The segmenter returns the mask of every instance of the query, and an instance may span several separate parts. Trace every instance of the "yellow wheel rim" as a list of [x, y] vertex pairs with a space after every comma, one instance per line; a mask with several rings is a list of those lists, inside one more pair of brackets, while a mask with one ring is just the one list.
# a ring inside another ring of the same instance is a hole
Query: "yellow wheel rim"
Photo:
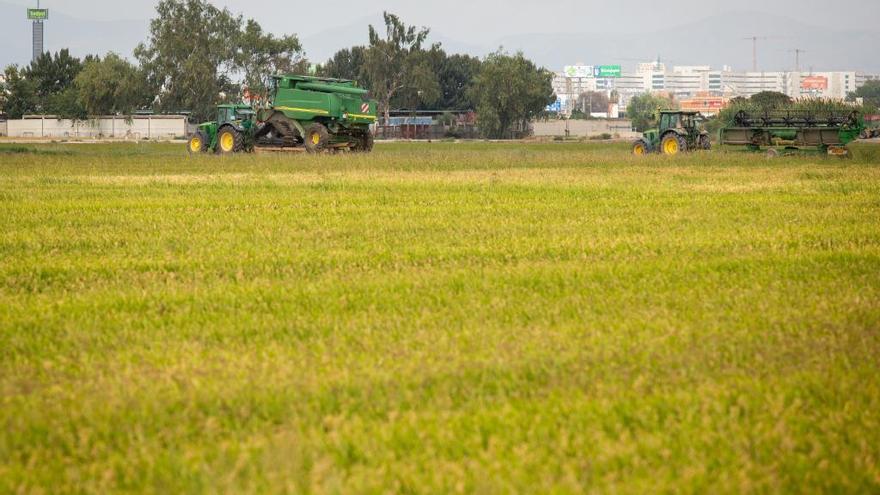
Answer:
[[677, 154], [679, 151], [679, 145], [677, 139], [668, 139], [664, 144], [664, 152], [667, 154]]
[[233, 135], [229, 132], [224, 132], [220, 138], [220, 145], [222, 150], [226, 152], [232, 151], [234, 147], [234, 139]]
[[318, 145], [319, 144], [321, 139], [320, 135], [316, 132], [311, 134], [311, 141], [314, 145]]
[[190, 150], [193, 152], [200, 152], [202, 147], [202, 143], [200, 138], [196, 137], [195, 137], [190, 140]]
[[640, 144], [638, 144], [634, 146], [633, 153], [636, 155], [644, 155], [645, 153], [645, 147]]

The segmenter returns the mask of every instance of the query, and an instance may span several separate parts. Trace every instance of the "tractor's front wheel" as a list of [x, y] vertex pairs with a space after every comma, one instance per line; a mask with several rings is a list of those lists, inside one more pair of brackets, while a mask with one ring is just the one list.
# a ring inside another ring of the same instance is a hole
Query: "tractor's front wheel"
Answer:
[[664, 155], [675, 155], [681, 153], [688, 152], [687, 143], [684, 138], [674, 133], [670, 133], [663, 137], [661, 144], [661, 150]]
[[638, 156], [645, 155], [649, 153], [650, 149], [647, 143], [644, 139], [639, 139], [634, 142], [632, 146], [632, 154]]
[[317, 153], [325, 149], [329, 143], [330, 139], [330, 135], [328, 129], [323, 125], [319, 123], [315, 123], [306, 128], [305, 144], [306, 150], [311, 153]]
[[199, 130], [189, 138], [187, 145], [187, 149], [190, 154], [197, 154], [206, 152], [209, 144], [209, 140], [207, 135], [203, 130]]
[[217, 150], [222, 154], [229, 154], [242, 151], [244, 146], [243, 141], [243, 137], [239, 131], [231, 127], [225, 127], [219, 130], [217, 138], [218, 142]]

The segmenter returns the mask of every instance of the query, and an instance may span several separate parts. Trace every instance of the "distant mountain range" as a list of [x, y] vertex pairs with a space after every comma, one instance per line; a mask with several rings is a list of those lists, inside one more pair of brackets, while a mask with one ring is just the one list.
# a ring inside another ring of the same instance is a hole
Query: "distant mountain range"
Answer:
[[[751, 68], [752, 42], [743, 38], [750, 36], [769, 36], [773, 38], [759, 41], [759, 70], [793, 70], [795, 63], [794, 48], [805, 50], [801, 57], [801, 70], [855, 70], [880, 74], [880, 31], [849, 30], [843, 25], [815, 27], [782, 17], [749, 12], [710, 17], [700, 22], [637, 34], [561, 33], [537, 33], [506, 36], [490, 46], [466, 43], [433, 30], [429, 40], [441, 43], [447, 51], [483, 56], [501, 47], [510, 52], [521, 50], [538, 64], [554, 70], [581, 62], [588, 64], [620, 64], [631, 67], [638, 61], [649, 61], [659, 57], [668, 64], [689, 65], [711, 65], [717, 69], [726, 64], [743, 71]], [[76, 56], [112, 51], [130, 57], [135, 46], [147, 38], [150, 20], [111, 21], [92, 21], [79, 19], [54, 12], [46, 26], [46, 46], [51, 52], [67, 46]], [[30, 58], [31, 27], [21, 6], [0, 2], [0, 67], [12, 63], [26, 64]], [[345, 26], [330, 28], [317, 34], [302, 37], [301, 41], [310, 59], [322, 63], [339, 49], [367, 42], [367, 24], [379, 25], [382, 17], [375, 15]]]

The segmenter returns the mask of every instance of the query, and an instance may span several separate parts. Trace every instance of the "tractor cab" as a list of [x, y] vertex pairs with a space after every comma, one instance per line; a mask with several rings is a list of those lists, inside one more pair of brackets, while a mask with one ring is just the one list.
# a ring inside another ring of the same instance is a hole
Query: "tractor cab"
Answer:
[[655, 152], [672, 155], [684, 152], [699, 150], [709, 150], [711, 145], [708, 133], [703, 128], [703, 123], [706, 119], [701, 113], [693, 111], [661, 110], [658, 116], [659, 127], [655, 129], [651, 129], [643, 133], [643, 137], [633, 143], [633, 154], [640, 155]]
[[227, 123], [238, 123], [251, 120], [251, 118], [254, 114], [253, 110], [250, 106], [242, 105], [225, 104], [217, 106], [217, 125], [220, 126]]

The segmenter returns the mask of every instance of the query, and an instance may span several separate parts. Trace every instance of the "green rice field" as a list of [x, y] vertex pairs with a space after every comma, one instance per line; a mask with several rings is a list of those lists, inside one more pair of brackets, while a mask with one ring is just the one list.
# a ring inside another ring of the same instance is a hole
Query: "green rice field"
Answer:
[[880, 493], [880, 165], [871, 154], [847, 160], [794, 156], [770, 161], [759, 155], [725, 152], [673, 157], [630, 157], [627, 146], [596, 143], [380, 143], [372, 155], [303, 155], [188, 156], [180, 144], [0, 144], [0, 493], [231, 493], [351, 494], [516, 493]]

